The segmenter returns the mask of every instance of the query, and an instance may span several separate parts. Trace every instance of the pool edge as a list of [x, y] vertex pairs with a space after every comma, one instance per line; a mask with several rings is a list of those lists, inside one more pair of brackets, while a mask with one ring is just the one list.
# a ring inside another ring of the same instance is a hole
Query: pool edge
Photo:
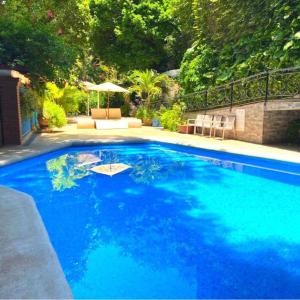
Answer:
[[36, 206], [33, 198], [29, 195], [4, 186], [0, 186], [0, 239], [1, 243], [0, 262], [1, 267], [0, 278], [0, 299], [20, 299], [24, 298], [39, 299], [73, 299], [71, 290], [68, 284], [55, 251], [51, 243], [45, 226]]
[[160, 143], [190, 147], [197, 149], [202, 149], [211, 151], [216, 152], [221, 152], [247, 157], [259, 158], [263, 159], [289, 163], [294, 164], [300, 164], [300, 160], [289, 159], [288, 157], [271, 157], [268, 155], [261, 155], [252, 153], [241, 153], [241, 151], [235, 151], [229, 150], [222, 148], [210, 147], [206, 147], [202, 145], [196, 145], [192, 143], [188, 143], [180, 141], [168, 141], [159, 139], [128, 137], [124, 139], [124, 137], [116, 137], [103, 140], [96, 139], [80, 140], [69, 140], [54, 146], [50, 148], [40, 149], [35, 152], [30, 153], [20, 157], [16, 157], [4, 162], [0, 161], [0, 168], [6, 166], [23, 161], [24, 160], [32, 158], [59, 150], [70, 147], [75, 146], [103, 145], [108, 144], [116, 144], [139, 143], [145, 143], [149, 142]]

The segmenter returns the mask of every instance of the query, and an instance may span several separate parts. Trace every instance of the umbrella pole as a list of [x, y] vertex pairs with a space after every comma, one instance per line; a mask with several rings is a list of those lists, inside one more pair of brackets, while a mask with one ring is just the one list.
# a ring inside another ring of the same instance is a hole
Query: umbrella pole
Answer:
[[100, 106], [100, 94], [98, 90], [98, 102], [97, 107], [99, 110]]
[[89, 116], [89, 107], [90, 97], [90, 93], [88, 92], [87, 106], [87, 116]]
[[109, 120], [109, 115], [110, 101], [110, 95], [108, 91], [108, 96], [107, 109], [107, 117]]

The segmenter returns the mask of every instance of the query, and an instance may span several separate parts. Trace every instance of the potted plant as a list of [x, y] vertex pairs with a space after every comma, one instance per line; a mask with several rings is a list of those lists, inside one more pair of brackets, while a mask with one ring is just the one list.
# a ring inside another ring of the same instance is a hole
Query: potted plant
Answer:
[[[160, 116], [160, 121], [163, 127], [171, 131], [178, 131], [179, 127], [179, 126], [183, 126], [180, 124], [184, 124], [184, 118], [183, 114], [185, 107], [184, 103], [176, 103], [171, 107], [173, 108], [163, 108], [163, 109]], [[183, 130], [187, 128], [183, 127]], [[187, 125], [182, 125], [185, 126]]]
[[151, 126], [152, 124], [152, 119], [154, 114], [152, 110], [151, 110], [145, 106], [140, 106], [137, 111], [136, 113], [136, 117], [142, 120], [144, 126]]
[[177, 130], [179, 133], [188, 134], [193, 134], [194, 132], [194, 127], [193, 125], [189, 125], [185, 122], [183, 122], [177, 126]]
[[40, 113], [38, 116], [38, 120], [39, 126], [41, 129], [44, 129], [48, 127], [48, 120], [43, 116], [44, 115]]

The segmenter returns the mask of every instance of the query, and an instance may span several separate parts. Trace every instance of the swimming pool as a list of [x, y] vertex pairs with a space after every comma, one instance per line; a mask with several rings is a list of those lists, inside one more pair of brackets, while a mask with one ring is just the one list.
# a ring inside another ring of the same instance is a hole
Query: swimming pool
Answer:
[[[149, 142], [145, 143], [103, 145], [70, 147], [4, 167], [0, 169], [0, 184], [20, 190], [33, 196], [43, 220], [75, 298], [300, 298], [300, 165], [296, 164], [175, 145]], [[92, 166], [112, 163], [126, 163], [130, 168], [114, 176], [109, 176], [95, 173], [90, 170]]]

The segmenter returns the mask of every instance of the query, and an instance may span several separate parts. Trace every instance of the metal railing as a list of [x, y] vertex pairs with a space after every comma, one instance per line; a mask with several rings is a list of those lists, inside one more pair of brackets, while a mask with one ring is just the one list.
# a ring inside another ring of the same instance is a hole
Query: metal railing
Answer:
[[269, 71], [267, 71], [257, 74], [219, 86], [210, 88], [203, 91], [178, 96], [171, 102], [184, 102], [186, 105], [186, 110], [192, 112], [192, 111], [203, 110], [226, 107], [231, 107], [235, 105], [239, 105], [264, 101], [266, 103], [271, 100], [291, 98], [296, 99], [300, 99], [300, 67], [295, 67], [293, 68], [280, 69]]

